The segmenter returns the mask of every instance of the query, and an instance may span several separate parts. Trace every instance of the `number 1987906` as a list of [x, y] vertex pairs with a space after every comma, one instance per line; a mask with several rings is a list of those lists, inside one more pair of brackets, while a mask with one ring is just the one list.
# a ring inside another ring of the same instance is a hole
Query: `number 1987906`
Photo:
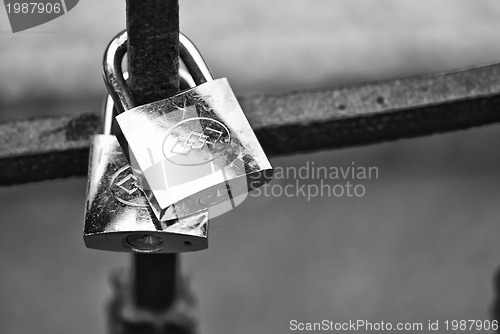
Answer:
[[444, 321], [446, 331], [487, 331], [491, 330], [496, 331], [500, 328], [497, 320], [451, 320]]
[[54, 3], [40, 3], [34, 2], [26, 3], [28, 2], [20, 3], [14, 2], [16, 3], [6, 3], [6, 7], [8, 14], [14, 13], [15, 14], [33, 14], [37, 13], [39, 14], [48, 13], [46, 14], [56, 13], [56, 14], [60, 13], [62, 9], [61, 7], [61, 3], [58, 2]]

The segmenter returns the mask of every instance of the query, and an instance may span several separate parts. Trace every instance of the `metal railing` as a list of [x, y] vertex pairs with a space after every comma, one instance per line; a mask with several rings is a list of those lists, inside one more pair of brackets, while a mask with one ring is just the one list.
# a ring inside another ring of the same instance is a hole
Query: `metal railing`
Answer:
[[[270, 155], [285, 154], [331, 148], [370, 144], [385, 141], [451, 131], [500, 122], [500, 63], [446, 73], [365, 84], [341, 88], [266, 95], [241, 96], [240, 102], [264, 149]], [[88, 150], [91, 136], [99, 131], [100, 115], [91, 113], [0, 122], [0, 185], [12, 185], [53, 179], [87, 175]], [[127, 28], [129, 36], [129, 62], [134, 98], [141, 104], [161, 99], [178, 91], [178, 54], [179, 8], [178, 0], [127, 0]], [[128, 285], [134, 303], [139, 308], [153, 312], [166, 311], [179, 297], [178, 257], [174, 254], [154, 255], [134, 255], [133, 274]], [[131, 326], [127, 333], [140, 332], [145, 328]], [[115, 300], [122, 300], [118, 295]]]

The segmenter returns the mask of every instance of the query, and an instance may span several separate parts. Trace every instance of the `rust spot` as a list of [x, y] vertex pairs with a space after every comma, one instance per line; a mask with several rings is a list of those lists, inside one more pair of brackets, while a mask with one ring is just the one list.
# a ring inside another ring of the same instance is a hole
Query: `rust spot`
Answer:
[[65, 135], [67, 140], [71, 141], [75, 141], [83, 139], [86, 139], [95, 133], [95, 129], [99, 127], [100, 120], [97, 114], [83, 114], [74, 118], [69, 121], [65, 128]]

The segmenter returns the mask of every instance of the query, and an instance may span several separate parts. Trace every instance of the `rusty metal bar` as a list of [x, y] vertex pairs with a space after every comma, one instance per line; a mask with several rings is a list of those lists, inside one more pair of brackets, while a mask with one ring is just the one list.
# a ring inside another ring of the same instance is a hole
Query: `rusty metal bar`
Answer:
[[162, 99], [175, 94], [179, 91], [179, 77], [178, 73], [179, 63], [178, 51], [179, 39], [179, 5], [178, 0], [127, 0], [126, 16], [128, 39], [128, 51], [129, 69], [131, 76], [130, 84], [136, 105], [141, 105]]
[[[128, 39], [128, 58], [131, 77], [130, 85], [136, 104], [141, 105], [162, 99], [173, 95], [179, 91], [179, 53], [178, 49], [179, 41], [179, 5], [178, 0], [127, 0], [126, 16]], [[168, 309], [175, 301], [178, 288], [178, 254], [133, 254], [133, 295], [136, 306], [140, 308], [155, 311], [162, 311]]]
[[[500, 122], [500, 63], [471, 69], [435, 75], [380, 82], [341, 88], [312, 91], [303, 91], [270, 95], [245, 96], [240, 99], [243, 108], [267, 154], [291, 154], [296, 152], [375, 143], [385, 141], [451, 131]], [[82, 114], [69, 116], [44, 118], [0, 123], [0, 185], [8, 185], [52, 179], [86, 175], [89, 139], [90, 135], [97, 132], [99, 117], [95, 114]]]

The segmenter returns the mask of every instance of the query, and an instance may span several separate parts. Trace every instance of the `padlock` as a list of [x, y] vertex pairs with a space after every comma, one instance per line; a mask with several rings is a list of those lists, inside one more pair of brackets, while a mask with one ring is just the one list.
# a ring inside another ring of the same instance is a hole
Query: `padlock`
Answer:
[[[121, 63], [126, 46], [127, 36], [125, 31], [116, 36], [109, 45], [105, 53], [103, 65], [105, 81], [109, 92], [115, 101], [119, 113], [116, 120], [121, 132], [116, 133], [121, 146], [128, 155], [134, 174], [139, 180], [158, 219], [163, 220], [195, 213], [205, 208], [230, 203], [233, 207], [243, 200], [248, 192], [270, 181], [272, 176], [272, 167], [239, 104], [226, 78], [214, 80], [201, 55], [192, 42], [181, 33], [179, 37], [181, 59], [188, 69], [197, 86], [165, 99], [137, 107], [135, 106], [129, 89], [121, 74]], [[228, 210], [226, 206], [223, 210], [216, 209], [211, 211], [210, 218]]]
[[[204, 249], [208, 247], [208, 210], [202, 210], [192, 215], [166, 221], [157, 220], [131, 169], [115, 136], [111, 134], [111, 130], [114, 117], [113, 112], [114, 104], [109, 95], [103, 111], [103, 134], [94, 136], [91, 145], [89, 164], [89, 174], [87, 188], [87, 199], [85, 208], [84, 241], [87, 247], [104, 250], [152, 253], [186, 252]], [[188, 80], [181, 75], [182, 81]]]

